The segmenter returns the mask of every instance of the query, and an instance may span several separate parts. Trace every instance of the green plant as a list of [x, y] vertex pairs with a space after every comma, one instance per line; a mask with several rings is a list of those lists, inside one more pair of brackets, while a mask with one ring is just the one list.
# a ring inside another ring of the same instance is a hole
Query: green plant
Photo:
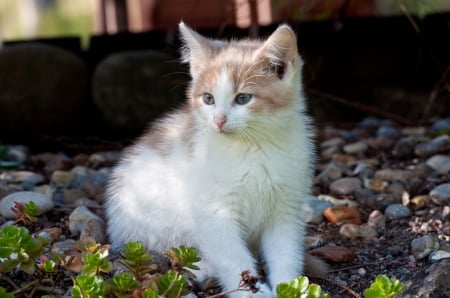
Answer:
[[390, 298], [394, 297], [405, 289], [405, 285], [395, 278], [390, 278], [384, 275], [378, 275], [375, 280], [371, 285], [370, 288], [364, 291], [364, 297], [369, 298]]
[[15, 222], [16, 223], [22, 222], [25, 225], [31, 225], [31, 224], [36, 222], [37, 221], [37, 217], [40, 213], [39, 207], [38, 207], [34, 201], [30, 201], [24, 204], [16, 202], [14, 207], [12, 207], [12, 210], [16, 213], [16, 217]]
[[315, 284], [310, 284], [308, 278], [304, 276], [301, 276], [287, 283], [282, 283], [277, 286], [276, 293], [276, 298], [329, 298], [330, 296], [321, 292], [321, 287]]
[[45, 247], [48, 243], [43, 237], [35, 238], [31, 236], [26, 228], [11, 225], [3, 228], [0, 232], [0, 272], [8, 272], [16, 268], [30, 274], [34, 273], [36, 268], [35, 258], [39, 257], [43, 252]]

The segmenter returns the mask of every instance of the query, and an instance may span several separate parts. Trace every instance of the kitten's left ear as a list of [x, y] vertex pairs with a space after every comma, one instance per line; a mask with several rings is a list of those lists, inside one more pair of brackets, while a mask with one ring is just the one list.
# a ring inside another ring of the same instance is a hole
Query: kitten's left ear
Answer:
[[262, 57], [268, 60], [270, 64], [274, 67], [273, 71], [275, 71], [277, 76], [282, 79], [287, 68], [291, 63], [293, 68], [297, 68], [299, 61], [296, 36], [293, 30], [287, 25], [280, 25], [275, 32], [273, 32], [261, 48], [258, 54], [258, 58]]
[[222, 44], [222, 42], [206, 38], [196, 32], [184, 24], [184, 22], [179, 22], [179, 29], [183, 43], [183, 47], [181, 51], [182, 57], [181, 55], [182, 62], [190, 64], [190, 69], [192, 77], [196, 77], [200, 70], [202, 66], [208, 59]]

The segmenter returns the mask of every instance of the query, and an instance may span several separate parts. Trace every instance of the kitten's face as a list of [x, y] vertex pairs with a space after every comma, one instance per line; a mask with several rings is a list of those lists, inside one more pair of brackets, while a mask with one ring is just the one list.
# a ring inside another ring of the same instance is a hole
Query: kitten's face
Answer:
[[294, 107], [299, 89], [298, 64], [299, 66], [295, 36], [287, 26], [281, 27], [266, 42], [252, 41], [243, 41], [221, 42], [209, 40], [180, 25], [189, 53], [185, 53], [185, 60], [189, 61], [193, 78], [191, 86], [188, 92], [190, 104], [195, 110], [198, 116], [207, 127], [219, 133], [228, 134], [243, 134], [260, 129], [267, 129], [267, 125], [273, 125], [272, 121], [278, 112]]

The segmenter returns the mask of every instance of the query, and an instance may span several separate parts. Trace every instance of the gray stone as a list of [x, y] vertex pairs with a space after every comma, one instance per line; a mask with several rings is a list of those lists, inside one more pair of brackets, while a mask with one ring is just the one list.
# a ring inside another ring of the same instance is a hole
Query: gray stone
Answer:
[[69, 188], [72, 184], [75, 178], [75, 174], [69, 171], [64, 171], [58, 170], [54, 172], [53, 173], [51, 177], [51, 183], [57, 187], [65, 188]]
[[342, 178], [337, 180], [330, 184], [330, 193], [338, 195], [353, 195], [357, 189], [361, 188], [363, 186], [360, 180], [361, 179], [349, 177], [351, 178]]
[[411, 171], [398, 169], [382, 169], [375, 172], [375, 178], [377, 179], [389, 181], [405, 181], [409, 180], [415, 176], [415, 173]]
[[309, 204], [310, 208], [308, 209], [304, 218], [305, 222], [310, 223], [319, 224], [323, 222], [324, 221], [323, 212], [327, 208], [333, 206], [330, 202], [318, 200], [316, 197], [311, 196], [310, 198], [309, 196]]
[[444, 131], [450, 131], [450, 119], [440, 119], [433, 123], [433, 124], [431, 128], [432, 131], [438, 133]]
[[342, 177], [342, 172], [341, 168], [334, 163], [330, 162], [325, 168], [315, 179], [316, 183], [320, 184], [327, 185], [336, 180]]
[[439, 174], [446, 174], [450, 172], [450, 157], [445, 155], [435, 155], [431, 157], [426, 161], [427, 165]]
[[189, 80], [185, 68], [181, 67], [176, 58], [164, 52], [148, 51], [125, 52], [110, 55], [98, 65], [93, 77], [93, 94], [94, 100], [107, 124], [113, 128], [124, 130], [141, 130], [149, 121], [167, 111], [185, 100], [185, 85]]
[[29, 171], [15, 171], [11, 171], [3, 172], [0, 176], [0, 180], [7, 182], [7, 183], [20, 184], [26, 183], [34, 186], [43, 182], [45, 179], [42, 175]]
[[100, 217], [96, 215], [87, 208], [83, 206], [82, 206], [75, 208], [69, 216], [69, 230], [74, 234], [82, 232], [89, 221], [94, 220], [98, 221], [103, 224], [103, 220]]
[[437, 137], [432, 140], [429, 142], [417, 144], [414, 151], [417, 156], [424, 157], [430, 156], [434, 154], [450, 150], [450, 137], [447, 135], [443, 135], [438, 137]]
[[82, 60], [72, 53], [57, 47], [41, 44], [22, 44], [5, 47], [0, 50], [0, 125], [1, 129], [25, 130], [53, 130], [70, 126], [81, 111], [87, 98], [88, 90], [88, 69]]
[[415, 258], [419, 260], [424, 258], [434, 251], [438, 250], [439, 248], [439, 243], [436, 239], [436, 238], [431, 235], [425, 235], [423, 236], [412, 240], [411, 245], [411, 252]]
[[435, 204], [442, 205], [449, 205], [450, 203], [450, 183], [445, 183], [437, 186], [430, 191], [429, 195], [431, 199]]
[[399, 219], [408, 217], [412, 214], [411, 213], [410, 209], [406, 207], [401, 204], [392, 204], [388, 206], [385, 211], [385, 216], [390, 219]]
[[391, 152], [395, 157], [404, 158], [410, 157], [413, 156], [415, 147], [418, 142], [418, 138], [414, 137], [404, 137], [397, 141], [394, 146]]
[[12, 219], [16, 218], [16, 214], [11, 209], [15, 204], [17, 202], [23, 204], [33, 201], [38, 207], [41, 214], [45, 213], [51, 210], [54, 206], [53, 201], [47, 197], [41, 194], [36, 192], [26, 191], [22, 191], [16, 192], [10, 194], [3, 198], [0, 202], [0, 214], [4, 217], [8, 219]]
[[317, 197], [320, 201], [324, 201], [329, 202], [334, 206], [343, 206], [354, 207], [354, 208], [359, 206], [358, 202], [348, 199], [339, 199], [329, 195], [320, 195]]
[[392, 138], [397, 138], [401, 133], [399, 129], [391, 126], [382, 126], [378, 128], [376, 134], [377, 137]]
[[443, 259], [450, 258], [450, 252], [449, 252], [442, 250], [438, 250], [433, 252], [428, 256], [430, 261], [432, 262], [436, 262]]
[[450, 297], [450, 260], [446, 259], [433, 264], [427, 268], [419, 270], [411, 275], [402, 277], [401, 280], [406, 284], [406, 290], [402, 293], [394, 297], [397, 298], [445, 298]]
[[368, 150], [369, 146], [366, 143], [362, 142], [356, 142], [345, 145], [343, 148], [344, 152], [348, 154], [358, 154], [363, 153]]

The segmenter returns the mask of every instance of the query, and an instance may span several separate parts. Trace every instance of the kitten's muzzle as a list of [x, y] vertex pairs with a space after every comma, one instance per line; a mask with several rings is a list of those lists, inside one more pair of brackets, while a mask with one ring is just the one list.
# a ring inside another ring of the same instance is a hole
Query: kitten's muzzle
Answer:
[[214, 115], [213, 119], [215, 124], [219, 129], [221, 131], [223, 131], [223, 128], [225, 124], [227, 121], [227, 116], [222, 114], [220, 115]]

